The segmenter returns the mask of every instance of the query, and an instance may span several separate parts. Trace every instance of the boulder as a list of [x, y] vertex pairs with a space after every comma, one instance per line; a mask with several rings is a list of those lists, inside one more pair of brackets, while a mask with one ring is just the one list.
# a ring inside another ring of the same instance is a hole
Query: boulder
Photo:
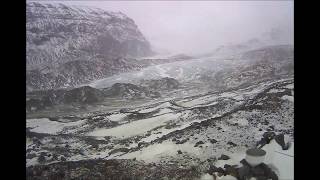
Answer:
[[211, 144], [212, 143], [213, 144], [218, 142], [218, 141], [214, 139], [211, 139], [209, 140]]
[[200, 145], [205, 143], [202, 141], [198, 141], [195, 145], [194, 147], [198, 147]]
[[180, 140], [176, 140], [176, 144], [183, 144], [189, 140], [189, 138], [185, 138], [187, 139]]
[[222, 154], [218, 159], [219, 160], [226, 160], [230, 159], [230, 157], [226, 155]]
[[230, 141], [228, 141], [227, 144], [233, 146], [234, 147], [238, 145]]
[[289, 148], [289, 143], [286, 143], [284, 139], [284, 134], [278, 134], [280, 135], [276, 135], [274, 138], [277, 143], [282, 147], [282, 150], [288, 150]]
[[222, 168], [221, 167], [217, 168], [216, 166], [212, 165], [210, 165], [208, 172], [211, 176], [212, 174], [217, 172], [218, 173], [225, 174], [225, 170]]

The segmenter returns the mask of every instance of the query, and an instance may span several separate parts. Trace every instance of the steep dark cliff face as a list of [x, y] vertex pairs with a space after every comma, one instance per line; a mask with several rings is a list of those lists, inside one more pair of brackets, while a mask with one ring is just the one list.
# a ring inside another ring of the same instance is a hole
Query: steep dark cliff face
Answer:
[[135, 69], [141, 67], [139, 63], [130, 59], [134, 58], [151, 55], [152, 53], [149, 43], [142, 34], [133, 20], [121, 13], [110, 12], [96, 8], [75, 6], [68, 6], [61, 4], [52, 4], [33, 2], [28, 2], [26, 7], [27, 29], [26, 35], [27, 47], [26, 51], [27, 77], [27, 90], [42, 89], [47, 89], [74, 86], [95, 79], [111, 75], [120, 71], [125, 71]]

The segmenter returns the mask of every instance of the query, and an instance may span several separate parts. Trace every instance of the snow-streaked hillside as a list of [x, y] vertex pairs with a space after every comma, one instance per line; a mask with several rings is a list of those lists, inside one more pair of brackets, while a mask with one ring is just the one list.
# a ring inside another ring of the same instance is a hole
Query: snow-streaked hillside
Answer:
[[74, 60], [89, 60], [100, 54], [106, 55], [110, 57], [117, 56], [144, 56], [150, 54], [150, 46], [135, 24], [133, 20], [120, 12], [110, 12], [97, 8], [81, 6], [74, 6], [52, 3], [52, 4], [36, 2], [28, 2], [27, 5], [27, 58], [27, 67], [32, 69], [32, 65], [36, 65], [44, 63], [61, 63]]
[[111, 12], [95, 8], [80, 6], [73, 6], [54, 3], [32, 2], [27, 2], [26, 11], [26, 54], [27, 76], [27, 91], [43, 89], [48, 89], [65, 87], [69, 87], [117, 73], [141, 68], [143, 65], [138, 63], [134, 60], [128, 60], [128, 58], [147, 56], [152, 54], [151, 48], [149, 43], [142, 34], [133, 20], [122, 13], [118, 12]]

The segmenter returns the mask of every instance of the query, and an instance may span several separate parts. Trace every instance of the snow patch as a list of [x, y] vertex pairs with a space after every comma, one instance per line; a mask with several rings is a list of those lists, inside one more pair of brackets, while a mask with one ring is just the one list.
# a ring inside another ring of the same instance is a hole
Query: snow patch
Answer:
[[194, 148], [194, 144], [187, 143], [181, 144], [176, 144], [170, 141], [167, 141], [160, 144], [156, 144], [149, 146], [145, 148], [140, 151], [136, 151], [131, 153], [126, 154], [120, 157], [122, 159], [128, 159], [137, 158], [137, 160], [142, 160], [148, 163], [151, 162], [155, 162], [160, 160], [165, 157], [172, 156], [176, 156], [178, 150], [181, 150], [182, 152], [186, 152], [190, 154], [195, 154], [193, 155], [199, 156], [201, 153], [198, 148]]
[[120, 114], [113, 114], [109, 116], [108, 115], [108, 119], [110, 119], [112, 121], [120, 121], [128, 115], [124, 114], [118, 113]]
[[113, 136], [125, 138], [137, 135], [142, 134], [152, 129], [162, 125], [166, 122], [172, 120], [173, 120], [179, 117], [180, 113], [176, 113], [178, 114], [167, 114], [150, 118], [135, 121], [131, 123], [121, 125], [113, 128], [105, 129], [99, 129], [92, 132], [87, 135], [91, 136]]
[[292, 96], [285, 95], [281, 97], [281, 99], [291, 101], [289, 102], [294, 102], [294, 97]]
[[65, 123], [54, 121], [52, 121], [47, 118], [42, 118], [38, 119], [27, 119], [27, 123], [26, 127], [32, 129], [29, 131], [40, 133], [54, 134], [58, 134], [60, 132], [66, 127], [78, 126], [84, 123], [84, 120], [82, 120], [74, 122]]

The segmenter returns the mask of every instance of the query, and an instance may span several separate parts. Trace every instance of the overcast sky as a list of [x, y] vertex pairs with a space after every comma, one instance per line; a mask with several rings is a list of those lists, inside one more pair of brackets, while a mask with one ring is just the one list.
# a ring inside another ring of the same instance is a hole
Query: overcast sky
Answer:
[[267, 1], [59, 1], [60, 3], [93, 6], [107, 10], [123, 12], [135, 21], [141, 31], [156, 49], [164, 49], [173, 52], [189, 52], [196, 53], [209, 51], [220, 45], [228, 43], [236, 43], [244, 41], [254, 37], [258, 37], [274, 28], [282, 29], [283, 35], [283, 39], [289, 42], [293, 41], [293, 1], [272, 1]]

